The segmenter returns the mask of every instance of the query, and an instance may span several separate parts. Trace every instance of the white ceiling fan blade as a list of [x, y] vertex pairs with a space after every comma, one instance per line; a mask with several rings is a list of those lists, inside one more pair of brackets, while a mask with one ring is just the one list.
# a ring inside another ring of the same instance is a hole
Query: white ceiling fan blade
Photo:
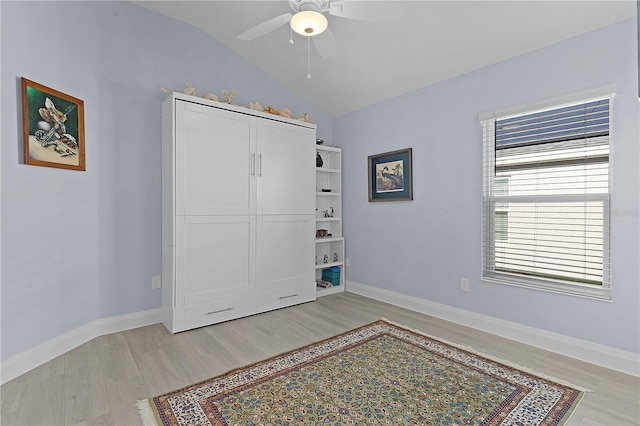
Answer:
[[376, 21], [389, 20], [396, 20], [401, 18], [403, 9], [400, 4], [396, 2], [380, 1], [346, 1], [334, 1], [330, 3], [329, 14], [338, 17], [356, 20]]
[[266, 21], [253, 27], [239, 35], [238, 38], [241, 40], [247, 41], [252, 40], [268, 33], [284, 25], [290, 21], [292, 15], [291, 13], [287, 13]]
[[311, 37], [315, 47], [323, 58], [329, 58], [337, 53], [337, 45], [336, 40], [333, 34], [328, 27], [324, 32], [316, 36]]

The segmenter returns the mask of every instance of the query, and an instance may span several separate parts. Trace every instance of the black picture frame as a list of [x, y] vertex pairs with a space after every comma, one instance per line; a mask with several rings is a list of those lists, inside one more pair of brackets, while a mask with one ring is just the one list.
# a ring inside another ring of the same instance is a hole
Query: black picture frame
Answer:
[[412, 179], [412, 148], [404, 149], [368, 156], [368, 202], [409, 201], [413, 200]]

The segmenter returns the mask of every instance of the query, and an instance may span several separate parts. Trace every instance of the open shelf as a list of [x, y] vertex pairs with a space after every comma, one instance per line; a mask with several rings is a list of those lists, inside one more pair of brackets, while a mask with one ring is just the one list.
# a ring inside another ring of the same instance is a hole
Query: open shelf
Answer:
[[[345, 287], [344, 266], [345, 260], [344, 241], [342, 230], [341, 165], [341, 148], [317, 145], [316, 150], [322, 161], [322, 167], [316, 167], [316, 230], [326, 230], [332, 237], [315, 238], [316, 248], [316, 280], [322, 279], [322, 270], [334, 267], [340, 267], [340, 284], [327, 288], [317, 287], [316, 296], [322, 296], [343, 291]], [[323, 193], [322, 189], [331, 190]], [[326, 255], [327, 263], [323, 263]], [[326, 218], [325, 214], [332, 214]]]
[[339, 173], [342, 172], [338, 169], [331, 169], [323, 167], [316, 167], [316, 171], [318, 172], [333, 173]]
[[317, 287], [316, 294], [317, 297], [327, 296], [331, 294], [339, 293], [344, 291], [344, 286], [342, 283], [341, 285], [329, 287], [330, 288], [323, 288]]
[[338, 262], [320, 263], [319, 262], [316, 266], [316, 269], [324, 269], [335, 266], [342, 266], [344, 263], [340, 261]]
[[343, 241], [345, 239], [342, 237], [327, 237], [325, 238], [316, 238], [315, 242], [317, 243], [315, 244], [324, 243], [335, 242], [339, 241]]

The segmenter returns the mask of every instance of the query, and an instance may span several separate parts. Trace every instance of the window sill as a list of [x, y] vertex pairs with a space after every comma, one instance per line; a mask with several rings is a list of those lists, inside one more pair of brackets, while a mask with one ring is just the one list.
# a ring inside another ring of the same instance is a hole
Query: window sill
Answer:
[[603, 288], [595, 288], [591, 285], [569, 284], [544, 280], [529, 279], [522, 277], [509, 276], [508, 274], [494, 274], [488, 275], [484, 274], [481, 280], [490, 283], [499, 284], [564, 295], [606, 302], [613, 302], [611, 295], [611, 289]]

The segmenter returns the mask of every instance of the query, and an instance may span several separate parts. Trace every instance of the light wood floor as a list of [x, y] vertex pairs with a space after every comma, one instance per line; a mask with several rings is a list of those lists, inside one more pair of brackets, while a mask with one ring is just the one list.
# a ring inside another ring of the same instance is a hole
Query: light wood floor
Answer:
[[160, 324], [99, 337], [1, 386], [1, 425], [140, 425], [135, 404], [137, 400], [152, 397], [223, 373], [233, 368], [240, 367], [374, 321], [383, 317], [447, 340], [474, 348], [480, 351], [594, 391], [586, 396], [571, 420], [571, 425], [640, 425], [640, 379], [444, 321], [352, 294], [344, 293], [321, 298], [314, 302], [173, 335]]

